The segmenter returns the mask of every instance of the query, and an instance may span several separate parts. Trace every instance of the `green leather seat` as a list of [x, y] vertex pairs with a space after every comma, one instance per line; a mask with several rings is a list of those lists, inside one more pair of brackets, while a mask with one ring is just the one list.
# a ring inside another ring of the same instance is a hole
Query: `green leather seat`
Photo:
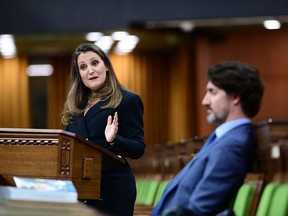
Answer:
[[288, 216], [288, 183], [284, 184], [282, 184], [277, 187], [272, 197], [271, 203], [268, 211], [268, 215], [271, 216]]
[[163, 180], [159, 185], [155, 198], [154, 202], [154, 206], [159, 202], [165, 189], [168, 184], [169, 184], [170, 180]]
[[254, 183], [250, 183], [244, 183], [239, 189], [237, 193], [235, 201], [233, 206], [233, 210], [236, 216], [248, 216], [252, 202], [253, 197], [255, 189], [256, 189], [256, 184]]
[[257, 210], [256, 215], [257, 216], [269, 216], [268, 213], [269, 208], [271, 204], [272, 198], [276, 189], [278, 186], [278, 184], [273, 182], [271, 182], [266, 185], [260, 199]]

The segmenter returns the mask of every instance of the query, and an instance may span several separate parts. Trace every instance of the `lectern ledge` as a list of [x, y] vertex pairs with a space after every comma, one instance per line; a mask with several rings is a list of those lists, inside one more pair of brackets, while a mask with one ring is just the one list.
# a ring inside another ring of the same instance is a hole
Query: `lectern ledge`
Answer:
[[0, 128], [0, 184], [14, 186], [13, 176], [18, 176], [36, 178], [71, 180], [77, 190], [79, 199], [100, 199], [101, 170], [102, 160], [108, 160], [112, 163], [118, 162], [125, 163], [125, 160], [102, 147], [94, 144], [76, 134], [62, 130], [56, 129], [39, 129], [17, 128]]

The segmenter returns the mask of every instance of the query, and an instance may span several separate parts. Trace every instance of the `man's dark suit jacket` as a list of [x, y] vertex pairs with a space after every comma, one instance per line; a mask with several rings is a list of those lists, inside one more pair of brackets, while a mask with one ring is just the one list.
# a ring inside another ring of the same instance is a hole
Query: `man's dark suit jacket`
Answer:
[[[158, 204], [154, 209], [151, 216], [157, 216], [162, 214], [164, 210], [175, 209], [179, 212], [184, 211], [191, 212], [184, 215], [199, 215], [203, 216], [207, 215], [212, 216], [224, 210], [230, 203], [230, 199], [242, 184], [247, 173], [251, 167], [254, 155], [255, 139], [253, 135], [253, 126], [249, 123], [237, 127], [229, 131], [221, 137], [220, 137], [206, 149], [189, 162], [175, 177], [167, 187], [161, 199]], [[179, 214], [170, 214], [174, 216]]]

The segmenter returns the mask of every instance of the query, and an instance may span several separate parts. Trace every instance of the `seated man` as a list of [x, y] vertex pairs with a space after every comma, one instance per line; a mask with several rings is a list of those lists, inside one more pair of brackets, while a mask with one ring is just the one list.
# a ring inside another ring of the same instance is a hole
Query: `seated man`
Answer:
[[260, 79], [258, 70], [252, 66], [245, 63], [237, 62], [224, 62], [212, 66], [208, 71], [208, 82], [206, 88], [206, 93], [201, 104], [207, 108], [207, 122], [219, 125], [209, 138], [201, 150], [171, 181], [164, 192], [162, 198], [156, 206], [151, 214], [153, 216], [178, 216], [195, 215], [203, 216], [207, 215], [212, 216], [226, 209], [229, 205], [234, 193], [239, 189], [245, 178], [247, 172], [251, 171], [253, 160], [256, 141], [253, 135], [253, 126], [250, 119], [255, 116], [260, 109], [262, 97], [264, 92], [264, 87]]

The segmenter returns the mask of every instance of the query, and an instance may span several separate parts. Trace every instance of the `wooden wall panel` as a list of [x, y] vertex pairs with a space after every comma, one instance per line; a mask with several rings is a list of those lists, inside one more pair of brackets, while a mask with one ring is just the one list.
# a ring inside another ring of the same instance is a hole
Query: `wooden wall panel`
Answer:
[[168, 91], [169, 67], [167, 61], [169, 64], [170, 59], [168, 54], [162, 55], [151, 53], [145, 54], [140, 53], [132, 55], [124, 56], [111, 55], [111, 60], [119, 80], [124, 86], [140, 95], [144, 104], [144, 122], [145, 140], [147, 145], [153, 145], [157, 143], [162, 143], [167, 142], [168, 126], [167, 110], [169, 109], [168, 104]]
[[[288, 80], [288, 63], [286, 55], [288, 48], [288, 30], [286, 29], [271, 31], [263, 29], [247, 28], [249, 29], [222, 30], [219, 38], [219, 31], [218, 33], [218, 41], [211, 41], [211, 34], [199, 34], [199, 38], [197, 40], [197, 51], [196, 55], [198, 59], [197, 62], [199, 66], [197, 71], [198, 81], [198, 92], [202, 92], [202, 89], [206, 81], [202, 75], [204, 69], [206, 74], [206, 68], [215, 63], [228, 60], [236, 60], [248, 62], [258, 67], [263, 81], [266, 88], [265, 91], [262, 108], [258, 115], [252, 121], [257, 122], [270, 118], [288, 118], [288, 100], [286, 100], [286, 95]], [[205, 119], [206, 114], [201, 109], [200, 105], [198, 105], [199, 115], [199, 127], [196, 133], [201, 134], [205, 134], [211, 131]], [[197, 104], [201, 103], [200, 99], [198, 98]]]
[[0, 58], [0, 79], [1, 83], [0, 88], [0, 127], [30, 127], [30, 120], [29, 97], [29, 82], [28, 77], [26, 72], [27, 64], [27, 58], [23, 56], [19, 56], [11, 59], [4, 59]]
[[60, 129], [64, 128], [64, 126], [61, 121], [61, 115], [66, 97], [67, 90], [67, 86], [69, 79], [71, 64], [71, 57], [69, 56], [63, 56], [59, 57], [56, 57], [51, 59], [51, 63], [53, 66], [54, 70], [53, 74], [49, 78], [48, 101], [49, 99], [48, 106], [48, 115], [47, 124], [48, 124], [47, 128], [54, 129]]
[[195, 90], [194, 65], [193, 54], [190, 46], [184, 43], [174, 54], [171, 59], [169, 71], [170, 75], [169, 84], [169, 88], [167, 92], [169, 98], [168, 111], [167, 115], [169, 120], [168, 125], [168, 129], [169, 133], [167, 135], [168, 141], [173, 142], [177, 142], [183, 139], [188, 139], [194, 137], [194, 130], [195, 124], [193, 120], [195, 111], [194, 108], [194, 99], [196, 94]]

